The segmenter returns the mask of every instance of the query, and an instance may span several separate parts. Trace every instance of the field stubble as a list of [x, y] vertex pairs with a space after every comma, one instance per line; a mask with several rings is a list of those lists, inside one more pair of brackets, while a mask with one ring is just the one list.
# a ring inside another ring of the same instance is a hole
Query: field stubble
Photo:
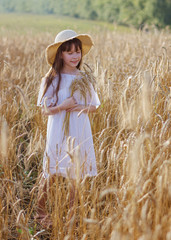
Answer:
[[0, 177], [1, 184], [0, 199], [0, 239], [93, 239], [128, 240], [136, 239], [141, 240], [162, 239], [171, 240], [171, 172], [170, 145], [171, 141], [170, 128], [171, 93], [171, 76], [169, 59], [171, 55], [171, 35], [165, 32], [151, 33], [138, 32], [130, 33], [102, 32], [93, 35], [95, 47], [84, 60], [93, 68], [97, 81], [97, 91], [101, 101], [101, 105], [95, 114], [91, 116], [92, 127], [98, 168], [98, 175], [92, 179], [87, 177], [82, 181], [77, 181], [78, 193], [74, 204], [75, 218], [68, 224], [65, 217], [68, 213], [68, 190], [70, 186], [70, 179], [65, 184], [61, 178], [56, 178], [55, 191], [49, 188], [48, 194], [49, 202], [47, 206], [53, 217], [53, 229], [48, 231], [40, 227], [33, 219], [36, 209], [38, 181], [42, 168], [42, 159], [45, 143], [47, 118], [41, 115], [40, 109], [36, 107], [37, 96], [41, 78], [48, 70], [44, 55], [44, 51], [47, 45], [53, 41], [53, 35], [46, 33], [41, 33], [33, 36], [29, 34], [9, 37], [0, 36], [0, 57], [1, 119], [0, 126], [1, 130]]

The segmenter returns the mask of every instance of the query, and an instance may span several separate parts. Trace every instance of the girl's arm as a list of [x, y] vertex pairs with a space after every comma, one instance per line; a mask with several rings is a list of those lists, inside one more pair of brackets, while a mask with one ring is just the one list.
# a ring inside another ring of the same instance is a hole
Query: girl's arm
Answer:
[[44, 106], [42, 109], [42, 114], [45, 115], [53, 115], [61, 111], [66, 110], [70, 108], [72, 109], [73, 108], [77, 106], [78, 105], [74, 97], [69, 97], [71, 98], [68, 98], [65, 100], [59, 105], [52, 107], [48, 107]]
[[92, 105], [84, 106], [86, 105], [76, 104], [77, 105], [73, 107], [66, 110], [68, 112], [70, 112], [77, 111], [81, 113], [79, 114], [84, 113], [91, 113], [96, 111], [96, 106]]

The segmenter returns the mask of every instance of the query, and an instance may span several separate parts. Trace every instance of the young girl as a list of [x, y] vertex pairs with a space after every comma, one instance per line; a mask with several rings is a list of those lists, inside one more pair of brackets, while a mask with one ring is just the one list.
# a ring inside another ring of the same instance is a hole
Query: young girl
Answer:
[[[51, 176], [57, 175], [72, 179], [74, 183], [74, 179], [78, 178], [82, 179], [85, 175], [94, 176], [97, 174], [95, 154], [94, 152], [93, 141], [89, 119], [87, 113], [95, 112], [100, 103], [99, 99], [88, 76], [86, 79], [86, 74], [80, 71], [80, 66], [82, 61], [82, 57], [88, 53], [93, 44], [91, 37], [89, 35], [83, 34], [78, 35], [75, 31], [69, 30], [65, 30], [56, 35], [55, 42], [47, 47], [46, 52], [47, 61], [51, 67], [49, 72], [42, 80], [39, 93], [37, 105], [42, 107], [42, 113], [48, 116], [47, 133], [46, 147], [43, 160], [43, 183]], [[38, 218], [42, 220], [47, 218], [45, 209], [46, 193], [42, 198], [41, 189], [41, 186], [39, 190], [38, 209]], [[71, 197], [73, 200], [75, 191], [73, 183], [73, 188], [71, 192]], [[43, 184], [43, 191], [46, 192], [46, 184]], [[77, 160], [75, 161], [74, 153], [76, 156]], [[67, 140], [70, 135], [70, 141]]]

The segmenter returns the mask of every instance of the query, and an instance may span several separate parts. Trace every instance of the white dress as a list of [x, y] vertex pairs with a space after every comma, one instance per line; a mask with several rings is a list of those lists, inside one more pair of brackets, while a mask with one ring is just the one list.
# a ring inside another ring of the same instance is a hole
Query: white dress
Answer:
[[[66, 112], [67, 111], [62, 111], [56, 114], [48, 116], [47, 130], [46, 147], [44, 154], [43, 163], [43, 172], [46, 179], [50, 174], [54, 174], [56, 173], [65, 177], [69, 177], [74, 179], [78, 177], [82, 178], [86, 175], [93, 176], [97, 175], [96, 160], [94, 150], [93, 141], [89, 119], [88, 114], [82, 113], [79, 117], [77, 111], [73, 112], [70, 112], [69, 133], [69, 138], [64, 135], [64, 131], [63, 124]], [[45, 78], [43, 78], [41, 84], [37, 104], [39, 106], [43, 106], [45, 97], [47, 97], [46, 106], [55, 105], [56, 101], [56, 96], [55, 91], [58, 81], [58, 76], [53, 79], [51, 86], [50, 85], [43, 98], [42, 97], [45, 82]], [[61, 74], [61, 79], [60, 88], [58, 94], [58, 100], [57, 105], [61, 104], [65, 99], [71, 96], [70, 86], [76, 75], [65, 74]], [[87, 92], [87, 97], [86, 99], [87, 103], [98, 107], [100, 103], [99, 99], [92, 85], [90, 83], [91, 89], [91, 97]], [[82, 104], [85, 105], [83, 98], [80, 96], [79, 92], [75, 92], [74, 97], [78, 104]]]

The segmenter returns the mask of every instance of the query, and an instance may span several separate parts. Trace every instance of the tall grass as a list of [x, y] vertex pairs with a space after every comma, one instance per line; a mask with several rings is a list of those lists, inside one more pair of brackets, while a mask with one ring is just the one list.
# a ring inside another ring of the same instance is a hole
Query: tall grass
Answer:
[[92, 128], [98, 168], [98, 175], [93, 178], [86, 178], [81, 181], [77, 181], [77, 192], [74, 204], [74, 215], [70, 222], [67, 217], [69, 213], [69, 190], [71, 183], [69, 179], [65, 181], [61, 178], [56, 178], [55, 183], [48, 191], [48, 203], [47, 207], [52, 216], [53, 226], [51, 230], [44, 229], [34, 221], [37, 199], [37, 191], [42, 168], [42, 158], [45, 145], [47, 117], [42, 117], [40, 110], [35, 106], [41, 78], [48, 70], [44, 55], [44, 49], [55, 37], [46, 32], [32, 35], [31, 33], [19, 36], [12, 35], [11, 37], [4, 35], [0, 37], [0, 58], [1, 118], [0, 125], [1, 133], [0, 174], [0, 239], [98, 239], [123, 240], [136, 239], [141, 240], [162, 239], [171, 240], [171, 161], [170, 157], [171, 151], [170, 145], [171, 141], [170, 127], [171, 93], [171, 76], [169, 59], [171, 55], [170, 43], [171, 35], [166, 32], [143, 33], [145, 32], [121, 33], [106, 31], [102, 31], [97, 34], [90, 33], [94, 37], [95, 47], [84, 60], [93, 68], [97, 81], [97, 90], [101, 101], [101, 105], [95, 114], [91, 115]]

